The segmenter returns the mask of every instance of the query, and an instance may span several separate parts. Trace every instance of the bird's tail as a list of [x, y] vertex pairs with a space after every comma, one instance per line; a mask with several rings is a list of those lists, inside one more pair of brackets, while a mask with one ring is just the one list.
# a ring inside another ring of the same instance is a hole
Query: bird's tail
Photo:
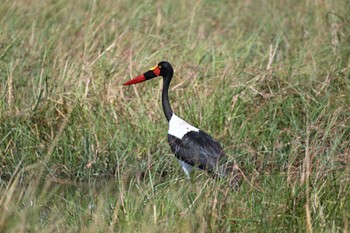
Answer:
[[233, 186], [238, 187], [242, 180], [243, 175], [242, 172], [238, 166], [235, 162], [228, 162], [218, 167], [215, 173], [215, 176], [221, 178], [228, 178], [231, 186]]

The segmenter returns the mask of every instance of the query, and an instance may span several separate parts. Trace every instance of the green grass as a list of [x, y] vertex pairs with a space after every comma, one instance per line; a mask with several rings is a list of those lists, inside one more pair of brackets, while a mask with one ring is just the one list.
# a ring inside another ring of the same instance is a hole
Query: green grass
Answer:
[[[350, 216], [350, 7], [347, 0], [331, 1], [198, 1], [194, 3], [187, 1], [44, 1], [4, 0], [0, 8], [0, 230], [4, 232], [348, 232]], [[170, 95], [173, 108], [178, 115], [212, 135], [224, 146], [227, 156], [236, 161], [246, 177], [237, 191], [230, 188], [225, 180], [216, 180], [201, 171], [196, 171], [191, 181], [186, 180], [167, 144], [167, 124], [160, 105], [161, 79], [126, 88], [120, 84], [153, 67], [161, 60], [168, 60], [173, 64], [175, 72]]]

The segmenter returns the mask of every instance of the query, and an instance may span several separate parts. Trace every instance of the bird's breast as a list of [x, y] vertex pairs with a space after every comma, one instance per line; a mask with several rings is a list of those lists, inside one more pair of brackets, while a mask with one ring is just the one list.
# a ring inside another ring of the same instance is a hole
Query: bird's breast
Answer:
[[191, 131], [199, 132], [199, 129], [191, 125], [174, 114], [173, 114], [169, 122], [169, 127], [168, 134], [169, 134], [176, 137], [180, 139], [182, 139], [184, 135]]

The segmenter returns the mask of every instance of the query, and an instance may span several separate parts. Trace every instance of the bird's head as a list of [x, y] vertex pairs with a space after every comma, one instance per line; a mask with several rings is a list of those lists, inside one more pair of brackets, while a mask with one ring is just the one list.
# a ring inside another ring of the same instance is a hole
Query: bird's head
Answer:
[[130, 85], [146, 81], [154, 78], [160, 76], [167, 77], [165, 76], [172, 75], [173, 73], [173, 69], [170, 63], [166, 61], [162, 61], [156, 66], [152, 68], [148, 71], [123, 84], [124, 85]]

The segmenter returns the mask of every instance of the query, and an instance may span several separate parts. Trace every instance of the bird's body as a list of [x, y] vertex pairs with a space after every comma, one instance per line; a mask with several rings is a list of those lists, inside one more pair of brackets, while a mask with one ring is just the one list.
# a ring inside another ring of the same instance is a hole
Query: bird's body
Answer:
[[223, 149], [219, 143], [206, 133], [199, 129], [193, 126], [174, 114], [171, 108], [168, 97], [168, 90], [173, 74], [173, 67], [167, 62], [160, 62], [158, 66], [126, 83], [123, 85], [129, 85], [148, 80], [158, 76], [163, 76], [162, 104], [164, 113], [167, 119], [169, 124], [168, 137], [168, 141], [171, 149], [179, 161], [187, 177], [188, 178], [193, 166], [213, 173], [219, 176], [225, 176], [226, 172], [222, 165], [225, 163], [225, 155]]
[[[206, 170], [213, 172], [216, 172], [220, 161], [225, 155], [222, 148], [219, 143], [213, 140], [212, 137], [207, 134], [201, 130], [192, 126], [174, 114], [169, 122], [168, 141], [171, 149], [173, 153], [174, 153], [178, 160], [182, 161], [181, 165], [183, 169], [187, 176], [192, 171], [191, 167], [197, 167], [201, 169]], [[172, 123], [176, 121], [176, 124]]]

